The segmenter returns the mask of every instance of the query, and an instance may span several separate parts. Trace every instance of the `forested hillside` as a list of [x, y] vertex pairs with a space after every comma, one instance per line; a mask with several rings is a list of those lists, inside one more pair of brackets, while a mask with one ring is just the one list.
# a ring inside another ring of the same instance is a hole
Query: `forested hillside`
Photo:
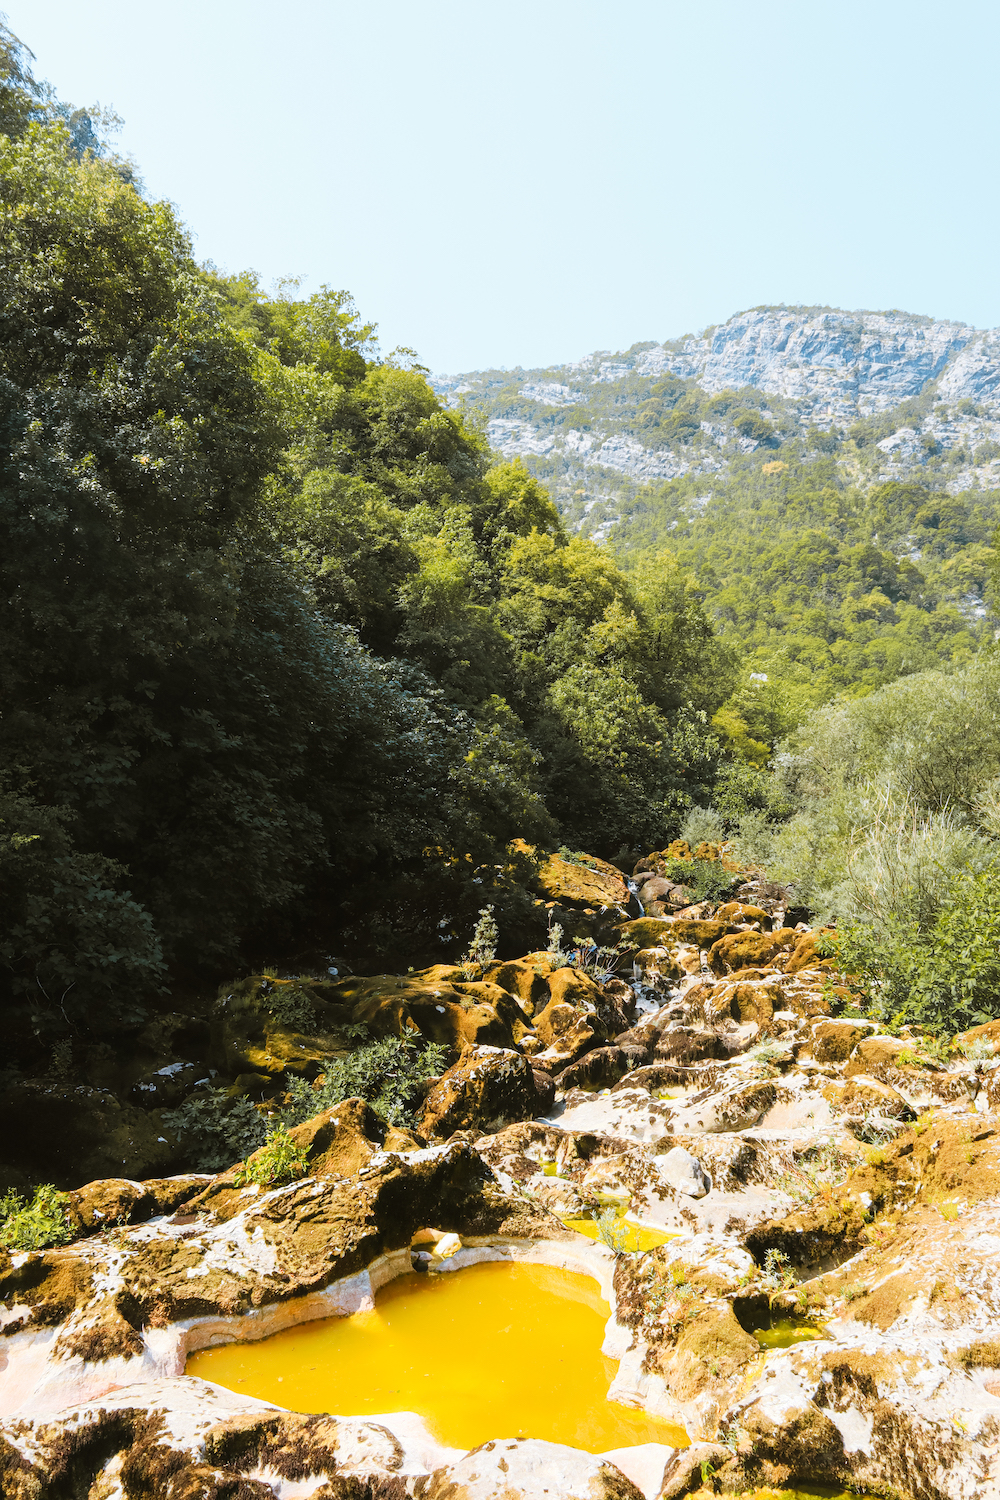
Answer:
[[668, 838], [688, 805], [706, 798], [719, 748], [707, 722], [732, 685], [701, 603], [670, 556], [624, 573], [607, 550], [567, 532], [545, 491], [520, 462], [498, 461], [476, 430], [442, 405], [419, 371], [381, 353], [345, 292], [263, 291], [251, 274], [229, 278], [199, 264], [171, 207], [145, 199], [133, 169], [102, 144], [97, 116], [62, 105], [33, 80], [27, 55], [7, 33], [0, 164], [0, 394], [4, 435], [0, 489], [0, 569], [3, 573], [0, 870], [5, 916], [0, 952], [11, 1048], [47, 1045], [60, 1031], [138, 1023], [150, 996], [217, 978], [257, 959], [412, 963], [447, 955], [466, 940], [477, 908], [492, 900], [513, 932], [526, 904], [515, 837], [550, 849], [561, 841], [602, 851]]
[[436, 386], [456, 408], [477, 410], [493, 442], [547, 482], [571, 531], [604, 539], [626, 571], [666, 546], [692, 575], [711, 621], [742, 665], [741, 684], [716, 725], [743, 752], [760, 758], [810, 707], [842, 692], [862, 692], [924, 667], [966, 661], [995, 630], [990, 590], [993, 533], [1000, 517], [997, 465], [1000, 458], [1000, 363], [994, 334], [905, 314], [843, 313], [832, 309], [756, 308], [700, 335], [543, 370], [500, 372], [436, 379]]

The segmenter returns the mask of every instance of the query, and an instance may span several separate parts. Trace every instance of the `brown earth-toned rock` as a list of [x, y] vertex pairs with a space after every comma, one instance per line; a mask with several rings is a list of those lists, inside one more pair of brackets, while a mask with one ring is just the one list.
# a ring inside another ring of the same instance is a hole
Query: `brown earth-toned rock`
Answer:
[[770, 966], [780, 953], [787, 948], [799, 937], [795, 929], [780, 929], [772, 933], [758, 933], [749, 931], [723, 936], [714, 942], [708, 953], [708, 964], [713, 973], [721, 975], [749, 966]]
[[457, 1131], [472, 1130], [478, 1135], [496, 1131], [516, 1121], [530, 1118], [539, 1112], [540, 1100], [531, 1063], [517, 1052], [484, 1047], [469, 1048], [456, 1064], [443, 1075], [427, 1094], [418, 1129], [428, 1140], [445, 1140]]
[[588, 864], [567, 861], [553, 854], [540, 868], [536, 878], [538, 887], [543, 896], [558, 903], [586, 907], [619, 907], [627, 909], [634, 898], [623, 873], [605, 862], [588, 856]]

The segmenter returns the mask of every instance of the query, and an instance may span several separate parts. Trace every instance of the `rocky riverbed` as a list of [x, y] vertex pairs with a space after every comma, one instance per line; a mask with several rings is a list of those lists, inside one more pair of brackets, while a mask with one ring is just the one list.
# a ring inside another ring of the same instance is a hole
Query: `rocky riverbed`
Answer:
[[[274, 1020], [262, 979], [234, 987], [221, 1038], [233, 1072], [273, 1079], [335, 1055], [349, 1024], [382, 1036], [410, 1028], [452, 1048], [453, 1066], [428, 1086], [415, 1130], [388, 1126], [362, 1099], [347, 1100], [291, 1132], [308, 1154], [307, 1176], [267, 1191], [235, 1174], [91, 1182], [70, 1195], [77, 1239], [55, 1250], [0, 1254], [0, 1486], [12, 1500], [149, 1496], [471, 1500], [549, 1495], [626, 1500], [822, 1483], [927, 1499], [1000, 1495], [1000, 1075], [992, 1053], [1000, 1022], [979, 1028], [942, 1056], [918, 1034], [884, 1035], [875, 1023], [838, 1015], [850, 997], [818, 939], [773, 890], [747, 881], [727, 903], [684, 908], [652, 855], [628, 878], [600, 861], [547, 865], [549, 906], [572, 927], [617, 935], [620, 974], [595, 976], [551, 950], [488, 966], [479, 975], [445, 964], [410, 975], [318, 980], [307, 986], [316, 1022], [308, 1036]], [[441, 1449], [415, 1416], [298, 1415], [184, 1375], [190, 1351], [368, 1307], [380, 1285], [420, 1264], [445, 1275], [483, 1258], [537, 1260], [594, 1275], [612, 1307], [603, 1349], [620, 1363], [609, 1396], [685, 1428], [690, 1446], [652, 1445], [602, 1456], [507, 1434], [467, 1454]], [[647, 1253], [617, 1251], [615, 1213], [675, 1235]], [[565, 1222], [600, 1219], [607, 1243], [586, 1239]]]

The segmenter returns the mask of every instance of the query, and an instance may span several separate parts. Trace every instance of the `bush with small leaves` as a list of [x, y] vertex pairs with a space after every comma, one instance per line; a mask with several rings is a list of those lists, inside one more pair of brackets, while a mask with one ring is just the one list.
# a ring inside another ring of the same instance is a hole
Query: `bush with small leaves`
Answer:
[[271, 1131], [265, 1144], [257, 1152], [237, 1166], [234, 1177], [235, 1184], [240, 1187], [255, 1184], [265, 1188], [276, 1187], [305, 1176], [308, 1169], [308, 1147], [298, 1145], [292, 1138], [288, 1126], [279, 1126]]
[[68, 1219], [69, 1195], [46, 1183], [36, 1189], [30, 1202], [15, 1191], [10, 1191], [0, 1199], [0, 1243], [10, 1250], [25, 1252], [65, 1244], [74, 1238], [74, 1231]]
[[407, 1035], [399, 1038], [390, 1037], [369, 1043], [348, 1056], [332, 1062], [315, 1086], [297, 1078], [289, 1084], [289, 1102], [283, 1114], [284, 1124], [291, 1126], [305, 1121], [351, 1097], [363, 1097], [388, 1124], [412, 1126], [416, 1123], [417, 1109], [422, 1097], [421, 1084], [445, 1071], [448, 1049], [440, 1044], [424, 1042], [422, 1038]]
[[247, 1098], [232, 1098], [218, 1090], [210, 1094], [190, 1097], [175, 1109], [164, 1111], [161, 1118], [164, 1126], [179, 1138], [193, 1170], [218, 1173], [263, 1145], [267, 1137], [267, 1121]]

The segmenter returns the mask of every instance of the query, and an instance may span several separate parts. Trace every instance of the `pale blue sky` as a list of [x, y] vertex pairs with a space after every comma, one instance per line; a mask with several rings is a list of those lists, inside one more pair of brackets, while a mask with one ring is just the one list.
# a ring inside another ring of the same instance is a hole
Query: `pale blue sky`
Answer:
[[377, 0], [348, 4], [338, 0], [170, 0], [0, 0], [12, 27], [37, 55], [36, 71], [70, 102], [112, 104], [126, 120], [121, 145], [136, 157], [152, 194], [172, 199], [195, 237], [196, 252], [231, 270], [253, 267], [267, 281], [286, 273], [351, 289], [364, 316], [379, 323], [383, 348], [408, 343], [434, 371], [549, 363], [694, 330], [756, 303], [801, 302], [912, 311], [1000, 326], [997, 67], [1000, 7], [971, 1], [686, 0]]

